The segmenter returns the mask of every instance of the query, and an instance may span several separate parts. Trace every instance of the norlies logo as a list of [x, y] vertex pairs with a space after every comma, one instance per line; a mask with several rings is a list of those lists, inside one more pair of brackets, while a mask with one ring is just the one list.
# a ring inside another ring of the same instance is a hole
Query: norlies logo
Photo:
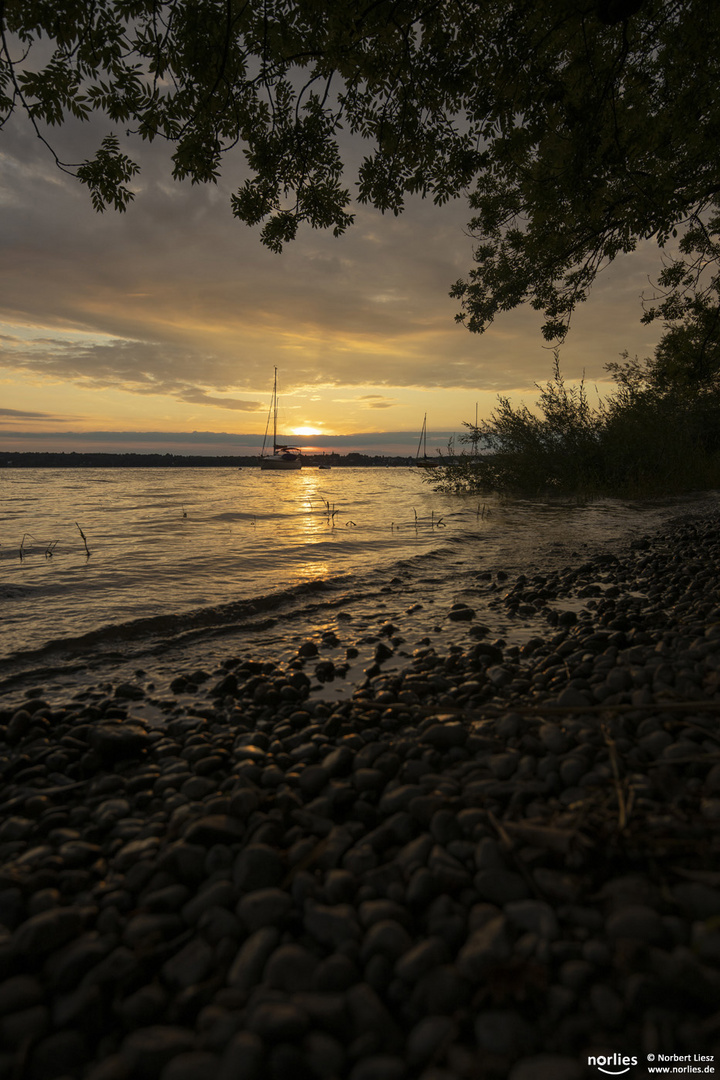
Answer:
[[611, 1076], [621, 1076], [629, 1072], [631, 1066], [637, 1065], [638, 1058], [635, 1056], [624, 1055], [616, 1052], [610, 1055], [593, 1055], [588, 1057], [588, 1065], [596, 1067], [601, 1073]]

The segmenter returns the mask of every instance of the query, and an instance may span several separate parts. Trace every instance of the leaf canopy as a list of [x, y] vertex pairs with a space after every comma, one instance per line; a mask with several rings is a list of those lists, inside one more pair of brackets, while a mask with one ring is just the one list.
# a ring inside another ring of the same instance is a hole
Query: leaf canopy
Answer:
[[[348, 174], [352, 135], [367, 142], [355, 179], [357, 200], [398, 215], [412, 193], [441, 204], [459, 196], [468, 200], [476, 247], [473, 267], [451, 290], [462, 306], [457, 318], [473, 331], [483, 332], [498, 313], [528, 303], [545, 314], [544, 337], [562, 339], [572, 313], [603, 266], [649, 237], [663, 247], [682, 241], [663, 271], [661, 303], [645, 316], [674, 318], [697, 289], [714, 291], [720, 183], [720, 6], [710, 0], [448, 0], [103, 0], [4, 0], [0, 7], [0, 127], [17, 111], [23, 112], [60, 164], [87, 185], [95, 208], [127, 208], [137, 167], [121, 140], [128, 133], [173, 144], [173, 177], [197, 183], [217, 182], [225, 152], [239, 144], [246, 157], [248, 177], [232, 197], [232, 214], [250, 225], [260, 225], [262, 242], [279, 252], [303, 222], [341, 235], [353, 222]], [[109, 130], [90, 161], [63, 162], [54, 127], [104, 117]]]

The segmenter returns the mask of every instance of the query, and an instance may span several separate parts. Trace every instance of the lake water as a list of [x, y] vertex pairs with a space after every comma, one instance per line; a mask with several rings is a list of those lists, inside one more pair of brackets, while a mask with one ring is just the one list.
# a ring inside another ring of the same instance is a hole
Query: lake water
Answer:
[[[427, 639], [439, 650], [467, 642], [470, 625], [446, 619], [452, 603], [467, 602], [494, 636], [516, 643], [546, 627], [531, 619], [513, 619], [489, 606], [498, 593], [497, 571], [515, 573], [585, 560], [594, 549], [610, 540], [619, 545], [714, 497], [642, 504], [607, 500], [576, 506], [443, 495], [433, 491], [418, 468], [318, 468], [278, 474], [253, 468], [81, 469], [0, 469], [0, 601], [2, 616], [0, 695], [11, 701], [34, 688], [68, 697], [88, 680], [142, 678], [160, 690], [179, 672], [201, 667], [210, 670], [232, 655], [288, 661], [304, 641], [316, 641], [323, 657], [337, 659], [357, 647], [356, 672], [369, 663], [380, 626], [392, 621], [405, 641], [396, 651], [398, 664]], [[340, 696], [348, 690], [338, 682], [323, 693]], [[333, 632], [338, 642], [328, 644], [322, 637]]]

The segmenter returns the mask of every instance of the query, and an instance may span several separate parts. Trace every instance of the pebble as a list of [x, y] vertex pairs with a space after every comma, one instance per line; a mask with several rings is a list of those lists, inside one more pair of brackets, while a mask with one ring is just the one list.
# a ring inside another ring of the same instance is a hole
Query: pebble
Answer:
[[314, 984], [314, 977], [319, 964], [319, 958], [305, 947], [294, 943], [287, 943], [278, 947], [269, 958], [264, 971], [264, 980], [268, 985], [291, 993], [311, 989]]
[[229, 968], [226, 979], [228, 986], [236, 988], [241, 991], [249, 991], [260, 979], [267, 961], [279, 942], [281, 933], [273, 926], [267, 926], [250, 934], [245, 940], [236, 954]]
[[[128, 718], [128, 704], [146, 693], [132, 682], [106, 688], [98, 706], [76, 702], [56, 711], [42, 687], [22, 706], [0, 711], [4, 814], [0, 820], [0, 1033], [7, 1047], [0, 1065], [10, 1076], [28, 1066], [30, 1080], [55, 1068], [67, 1080], [272, 1080], [289, 1076], [351, 1080], [461, 1080], [482, 1073], [492, 1080], [580, 1080], [590, 1044], [645, 1053], [659, 1027], [668, 1053], [719, 1053], [713, 1018], [720, 1005], [720, 882], [717, 871], [720, 780], [715, 717], [720, 690], [720, 550], [716, 514], [673, 523], [665, 533], [551, 572], [524, 575], [489, 602], [512, 620], [547, 596], [548, 629], [517, 648], [477, 640], [490, 632], [457, 606], [453, 618], [468, 621], [468, 647], [442, 656], [424, 647], [395, 671], [403, 644], [387, 611], [376, 666], [350, 699], [334, 704], [308, 699], [299, 664], [318, 655], [313, 641], [287, 669], [258, 662], [184, 676], [179, 690], [194, 694], [191, 713], [170, 701], [164, 730]], [[588, 605], [578, 618], [570, 600]]]
[[512, 956], [512, 945], [504, 916], [498, 916], [491, 919], [482, 927], [473, 932], [458, 954], [457, 965], [459, 972], [473, 982], [478, 982], [486, 976], [490, 970], [500, 965]]
[[474, 1032], [478, 1047], [482, 1051], [507, 1057], [520, 1053], [526, 1054], [532, 1051], [537, 1041], [537, 1036], [533, 1027], [517, 1010], [507, 1009], [490, 1009], [481, 1011], [474, 1023]]
[[515, 1064], [509, 1075], [508, 1080], [580, 1080], [585, 1073], [578, 1059], [563, 1055], [549, 1054], [541, 1054], [533, 1057], [528, 1057]]
[[90, 745], [102, 758], [114, 761], [120, 758], [136, 758], [142, 756], [149, 746], [149, 740], [147, 728], [142, 724], [126, 722], [106, 722], [98, 724], [91, 729], [88, 740]]
[[269, 887], [254, 890], [244, 895], [237, 904], [236, 912], [241, 922], [250, 934], [263, 927], [281, 925], [292, 910], [292, 901], [288, 893], [278, 887]]
[[606, 923], [606, 933], [610, 942], [614, 942], [619, 939], [628, 938], [640, 940], [649, 944], [659, 944], [664, 941], [666, 934], [662, 919], [658, 912], [645, 905], [627, 905], [609, 917]]
[[220, 1064], [220, 1060], [217, 1055], [206, 1051], [192, 1051], [185, 1053], [180, 1053], [175, 1057], [164, 1067], [160, 1076], [160, 1080], [206, 1080], [217, 1075]]
[[60, 947], [79, 933], [83, 925], [83, 917], [81, 909], [74, 907], [61, 907], [48, 909], [32, 916], [20, 925], [12, 937], [12, 948], [18, 956], [31, 956], [48, 953]]

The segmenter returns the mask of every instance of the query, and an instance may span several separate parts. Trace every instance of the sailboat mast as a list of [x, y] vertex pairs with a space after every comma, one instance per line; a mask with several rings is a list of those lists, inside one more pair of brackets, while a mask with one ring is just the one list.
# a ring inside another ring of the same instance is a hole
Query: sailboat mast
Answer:
[[277, 420], [278, 412], [277, 389], [277, 366], [274, 369], [274, 381], [273, 400], [274, 404], [273, 427], [273, 450], [277, 450]]
[[421, 434], [418, 446], [416, 457], [419, 461], [420, 457], [420, 450], [423, 449], [423, 457], [427, 458], [426, 441], [426, 422], [427, 414], [425, 414], [421, 431]]

